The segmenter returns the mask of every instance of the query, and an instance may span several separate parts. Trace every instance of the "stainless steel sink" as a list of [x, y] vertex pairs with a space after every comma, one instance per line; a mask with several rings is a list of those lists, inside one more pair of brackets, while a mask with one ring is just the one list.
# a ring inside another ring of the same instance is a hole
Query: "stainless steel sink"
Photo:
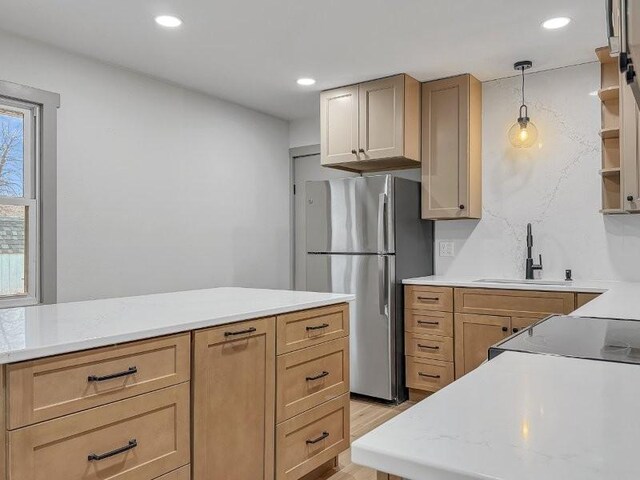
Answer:
[[572, 285], [572, 281], [558, 281], [536, 280], [522, 280], [514, 279], [516, 280], [506, 279], [479, 279], [474, 282], [481, 283], [495, 283], [500, 284], [523, 285], [528, 285], [567, 286], [567, 287]]

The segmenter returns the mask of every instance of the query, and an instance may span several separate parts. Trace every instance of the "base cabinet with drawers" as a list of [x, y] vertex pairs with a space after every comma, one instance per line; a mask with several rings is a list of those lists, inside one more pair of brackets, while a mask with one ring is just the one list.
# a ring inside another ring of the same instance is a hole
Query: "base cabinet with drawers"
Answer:
[[0, 480], [296, 480], [324, 473], [328, 466], [337, 465], [336, 456], [349, 447], [349, 311], [345, 303], [166, 336], [6, 365], [1, 367], [0, 432]]
[[418, 400], [444, 387], [479, 366], [486, 360], [489, 347], [541, 319], [553, 314], [567, 314], [596, 298], [599, 294], [568, 292], [558, 292], [451, 287], [426, 285], [405, 285], [405, 332], [406, 382], [411, 398]]

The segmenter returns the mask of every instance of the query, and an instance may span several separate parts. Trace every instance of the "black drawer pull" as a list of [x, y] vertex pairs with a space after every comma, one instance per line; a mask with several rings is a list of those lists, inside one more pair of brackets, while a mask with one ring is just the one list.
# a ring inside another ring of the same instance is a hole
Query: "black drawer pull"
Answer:
[[128, 370], [112, 374], [101, 376], [92, 375], [88, 376], [88, 382], [99, 382], [113, 379], [127, 376], [132, 375], [137, 373], [137, 367], [133, 366], [128, 368]]
[[252, 327], [245, 330], [238, 331], [234, 332], [228, 331], [224, 333], [225, 337], [249, 334], [257, 331], [256, 327]]
[[306, 377], [306, 381], [312, 381], [320, 379], [325, 377], [329, 375], [329, 372], [325, 371], [324, 371], [319, 374], [314, 376]]
[[419, 348], [435, 350], [439, 350], [441, 348], [438, 346], [431, 346], [419, 344], [418, 345]]
[[439, 301], [439, 297], [431, 297], [417, 296], [418, 300], [423, 301], [431, 301], [435, 302]]
[[434, 321], [422, 321], [418, 320], [418, 324], [429, 325], [439, 325], [440, 322]]
[[306, 444], [315, 444], [329, 437], [329, 433], [327, 432], [323, 432], [320, 436], [315, 439], [310, 440], [306, 440]]
[[99, 461], [128, 451], [138, 446], [136, 439], [131, 439], [126, 446], [118, 448], [109, 452], [102, 454], [92, 454], [88, 455], [88, 461]]
[[323, 324], [315, 326], [307, 326], [306, 329], [308, 331], [320, 330], [325, 328], [329, 327], [329, 324], [323, 323]]
[[439, 375], [435, 375], [427, 374], [420, 372], [418, 372], [419, 376], [431, 378], [435, 379], [439, 379], [442, 377]]

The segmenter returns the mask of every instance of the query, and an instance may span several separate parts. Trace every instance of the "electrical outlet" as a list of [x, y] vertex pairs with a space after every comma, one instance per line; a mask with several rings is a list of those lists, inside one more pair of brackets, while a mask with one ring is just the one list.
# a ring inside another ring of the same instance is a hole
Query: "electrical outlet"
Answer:
[[454, 242], [448, 241], [442, 241], [440, 242], [439, 243], [439, 256], [442, 257], [451, 257], [455, 256], [455, 253]]

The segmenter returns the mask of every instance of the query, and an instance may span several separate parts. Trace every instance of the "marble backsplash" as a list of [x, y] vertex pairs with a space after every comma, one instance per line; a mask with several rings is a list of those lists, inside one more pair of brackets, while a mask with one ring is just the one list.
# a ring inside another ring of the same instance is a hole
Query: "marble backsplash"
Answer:
[[[483, 220], [461, 220], [436, 223], [436, 274], [518, 278], [523, 277], [526, 252], [526, 223], [533, 223], [534, 257], [543, 254], [543, 278], [564, 279], [564, 270], [571, 268], [576, 279], [640, 280], [640, 215], [604, 216], [599, 213], [601, 198], [599, 170], [601, 157], [599, 97], [589, 94], [599, 88], [599, 64], [591, 63], [527, 75], [526, 93], [530, 116], [540, 132], [537, 147], [520, 151], [511, 147], [506, 132], [517, 116], [520, 99], [521, 78], [515, 77], [483, 83]], [[438, 257], [439, 241], [452, 241], [455, 245], [455, 257]]]

